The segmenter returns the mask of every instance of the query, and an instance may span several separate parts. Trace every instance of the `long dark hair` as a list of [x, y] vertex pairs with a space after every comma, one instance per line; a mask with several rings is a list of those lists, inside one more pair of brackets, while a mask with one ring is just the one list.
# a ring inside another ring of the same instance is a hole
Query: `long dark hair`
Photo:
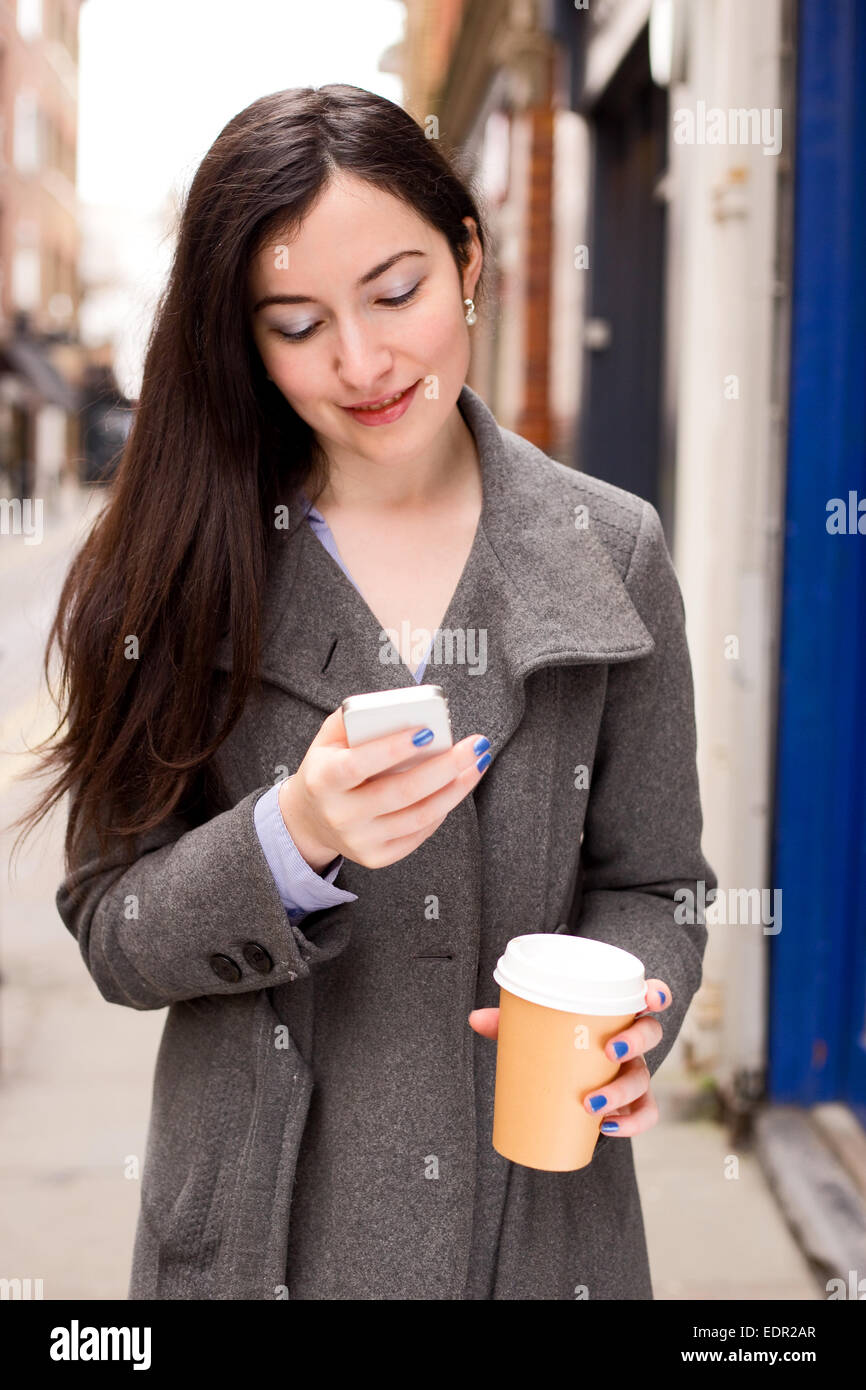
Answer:
[[[181, 214], [173, 264], [150, 331], [136, 415], [103, 508], [70, 566], [47, 642], [43, 669], [61, 719], [37, 750], [40, 764], [23, 775], [54, 774], [55, 779], [29, 812], [12, 823], [26, 836], [67, 790], [73, 792], [64, 843], [67, 874], [77, 834], [96, 832], [101, 853], [114, 836], [126, 845], [176, 811], [204, 819], [214, 790], [209, 760], [234, 726], [258, 677], [260, 618], [274, 508], [301, 487], [314, 499], [324, 482], [326, 465], [311, 430], [267, 377], [249, 327], [246, 295], [250, 262], [265, 245], [292, 235], [336, 170], [346, 170], [402, 200], [445, 236], [459, 271], [467, 264], [470, 236], [462, 218], [473, 217], [483, 249], [486, 238], [478, 206], [456, 152], [445, 153], [400, 106], [358, 87], [337, 84], [275, 92], [252, 103], [226, 125], [198, 167]], [[214, 648], [228, 634], [233, 667], [224, 722], [207, 743]], [[60, 652], [60, 700], [51, 687], [49, 661], [55, 641]], [[129, 637], [138, 638], [138, 659], [129, 659]]]

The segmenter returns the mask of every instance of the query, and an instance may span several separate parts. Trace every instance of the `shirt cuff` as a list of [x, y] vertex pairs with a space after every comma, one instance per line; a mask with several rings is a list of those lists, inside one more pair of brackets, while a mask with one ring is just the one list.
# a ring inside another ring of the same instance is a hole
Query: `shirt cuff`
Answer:
[[291, 920], [296, 922], [309, 913], [357, 899], [357, 895], [335, 886], [333, 881], [343, 865], [343, 856], [337, 856], [322, 874], [317, 873], [301, 855], [286, 827], [279, 805], [279, 783], [259, 798], [254, 807], [254, 823], [262, 849], [276, 884], [280, 898]]

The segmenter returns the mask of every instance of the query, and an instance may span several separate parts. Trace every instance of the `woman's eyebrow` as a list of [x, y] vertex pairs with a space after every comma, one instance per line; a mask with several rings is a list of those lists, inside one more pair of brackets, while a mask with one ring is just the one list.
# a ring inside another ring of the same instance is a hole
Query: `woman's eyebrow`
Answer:
[[[420, 250], [411, 249], [398, 252], [363, 275], [356, 283], [361, 286], [375, 279], [389, 269], [399, 260], [408, 256], [423, 256], [427, 254]], [[253, 312], [257, 312], [262, 308], [272, 304], [299, 304], [315, 302], [314, 297], [301, 294], [272, 294], [262, 298], [255, 304]]]

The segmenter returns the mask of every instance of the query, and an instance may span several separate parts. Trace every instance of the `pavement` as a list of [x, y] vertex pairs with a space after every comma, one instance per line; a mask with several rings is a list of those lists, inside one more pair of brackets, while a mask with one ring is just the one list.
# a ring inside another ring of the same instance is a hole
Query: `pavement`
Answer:
[[[0, 859], [7, 867], [0, 886], [0, 1278], [41, 1279], [44, 1299], [125, 1299], [128, 1282], [155, 1061], [165, 1011], [141, 1012], [110, 1004], [100, 996], [55, 908], [54, 895], [61, 880], [65, 801], [17, 854], [14, 876], [8, 866], [15, 833], [6, 827], [33, 799], [39, 784], [14, 780], [32, 761], [24, 749], [53, 730], [52, 706], [39, 681], [44, 644], [66, 568], [99, 504], [99, 495], [72, 488], [63, 493], [38, 545], [26, 546], [22, 537], [0, 535], [0, 796], [3, 806]], [[755, 1149], [734, 1146], [705, 1103], [708, 1079], [689, 1072], [677, 1044], [652, 1082], [660, 1109], [660, 1122], [633, 1142], [657, 1300], [812, 1300], [827, 1296], [802, 1249]]]

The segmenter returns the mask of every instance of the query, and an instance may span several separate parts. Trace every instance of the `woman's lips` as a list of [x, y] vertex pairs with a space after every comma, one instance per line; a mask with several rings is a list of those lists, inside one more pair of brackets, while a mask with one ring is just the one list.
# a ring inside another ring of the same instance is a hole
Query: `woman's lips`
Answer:
[[408, 410], [419, 382], [417, 380], [411, 387], [407, 388], [397, 400], [386, 406], [371, 408], [342, 408], [354, 419], [367, 426], [388, 424], [398, 420]]

